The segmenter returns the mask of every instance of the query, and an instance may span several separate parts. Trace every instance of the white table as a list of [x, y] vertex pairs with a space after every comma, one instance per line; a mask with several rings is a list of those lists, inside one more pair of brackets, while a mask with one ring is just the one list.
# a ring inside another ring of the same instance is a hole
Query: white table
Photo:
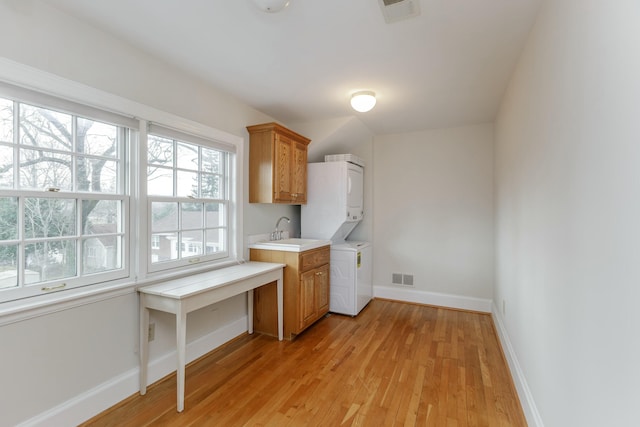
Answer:
[[177, 411], [182, 412], [184, 408], [186, 341], [186, 325], [187, 313], [248, 291], [248, 332], [253, 334], [253, 289], [277, 281], [278, 338], [283, 340], [283, 263], [248, 262], [241, 264], [164, 282], [139, 288], [140, 324], [140, 395], [146, 394], [147, 382], [149, 308], [175, 314], [176, 318], [177, 352]]

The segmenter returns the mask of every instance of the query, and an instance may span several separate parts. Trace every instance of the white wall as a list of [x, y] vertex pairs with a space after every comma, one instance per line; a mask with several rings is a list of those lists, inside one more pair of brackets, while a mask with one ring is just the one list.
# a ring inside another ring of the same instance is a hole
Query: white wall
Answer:
[[[374, 237], [374, 285], [378, 296], [391, 297], [425, 303], [455, 306], [489, 311], [493, 283], [493, 125], [481, 125], [374, 137]], [[392, 273], [414, 274], [414, 288], [392, 285]]]
[[[521, 371], [515, 373], [528, 383], [534, 417], [529, 418], [549, 426], [638, 426], [640, 338], [640, 259], [640, 50], [640, 2], [628, 0], [548, 0], [543, 7], [505, 97], [496, 124], [496, 201], [497, 261], [494, 300], [513, 354]], [[500, 314], [503, 299], [506, 307], [504, 315]]]
[[[0, 389], [0, 425], [13, 425], [52, 410], [36, 420], [45, 420], [45, 425], [73, 425], [133, 393], [137, 387], [137, 295], [132, 292], [85, 306], [68, 306], [62, 311], [0, 326], [0, 377], [3, 385]], [[244, 126], [274, 120], [245, 105], [179, 70], [141, 52], [129, 45], [100, 32], [37, 1], [27, 0], [1, 0], [0, 8], [0, 56], [84, 84], [245, 138], [245, 154], [248, 154], [248, 135]], [[200, 352], [246, 330], [246, 297], [240, 296], [189, 315], [188, 342]], [[171, 316], [155, 313], [150, 320], [156, 323], [156, 340], [150, 344], [151, 361], [150, 378], [161, 376], [176, 365], [169, 357], [174, 345], [175, 325]], [[269, 232], [280, 215], [295, 215], [295, 207], [249, 205], [244, 197], [244, 233], [252, 234]], [[245, 195], [248, 179], [248, 155], [246, 155], [244, 169]]]

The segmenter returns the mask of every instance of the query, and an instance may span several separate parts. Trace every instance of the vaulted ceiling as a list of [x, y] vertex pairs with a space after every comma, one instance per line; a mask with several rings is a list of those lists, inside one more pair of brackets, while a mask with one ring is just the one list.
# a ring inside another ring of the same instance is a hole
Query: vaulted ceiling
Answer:
[[[279, 13], [264, 13], [250, 0], [192, 0], [170, 1], [146, 0], [43, 0], [49, 4], [89, 22], [93, 25], [206, 81], [284, 123], [298, 123], [356, 116], [376, 135], [488, 122], [493, 121], [506, 86], [538, 9], [541, 0], [420, 0], [420, 16], [389, 24], [384, 21], [378, 0], [291, 0], [290, 5]], [[363, 89], [376, 91], [379, 104], [369, 113], [356, 113], [348, 106], [351, 93]]]

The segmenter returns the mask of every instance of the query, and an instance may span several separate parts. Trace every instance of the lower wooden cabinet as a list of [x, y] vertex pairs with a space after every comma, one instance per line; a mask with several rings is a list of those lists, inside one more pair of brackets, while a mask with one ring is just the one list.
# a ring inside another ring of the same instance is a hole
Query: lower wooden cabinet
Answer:
[[[303, 252], [291, 252], [256, 249], [250, 249], [250, 259], [254, 261], [285, 263], [284, 276], [284, 337], [289, 340], [309, 327], [329, 311], [330, 273], [329, 265], [330, 253], [330, 246], [319, 248]], [[277, 336], [277, 328], [276, 293], [275, 282], [254, 290], [254, 331], [270, 335]]]
[[301, 331], [314, 322], [328, 311], [329, 279], [329, 265], [325, 265], [315, 269], [301, 274], [300, 279], [300, 313], [301, 313], [299, 325]]

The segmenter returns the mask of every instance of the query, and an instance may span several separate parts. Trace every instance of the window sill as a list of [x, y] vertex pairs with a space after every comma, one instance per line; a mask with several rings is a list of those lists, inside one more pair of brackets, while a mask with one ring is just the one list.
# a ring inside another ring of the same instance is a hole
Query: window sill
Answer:
[[173, 274], [159, 274], [149, 275], [145, 278], [134, 281], [128, 280], [107, 284], [93, 285], [17, 300], [0, 303], [0, 326], [2, 326], [88, 304], [134, 293], [138, 287], [166, 281], [190, 275], [218, 269], [241, 263], [242, 261], [233, 259], [225, 262], [180, 271]]
[[117, 297], [136, 292], [136, 282], [129, 281], [113, 284], [92, 285], [49, 294], [1, 303], [0, 304], [0, 326], [6, 325], [52, 313], [92, 303]]

